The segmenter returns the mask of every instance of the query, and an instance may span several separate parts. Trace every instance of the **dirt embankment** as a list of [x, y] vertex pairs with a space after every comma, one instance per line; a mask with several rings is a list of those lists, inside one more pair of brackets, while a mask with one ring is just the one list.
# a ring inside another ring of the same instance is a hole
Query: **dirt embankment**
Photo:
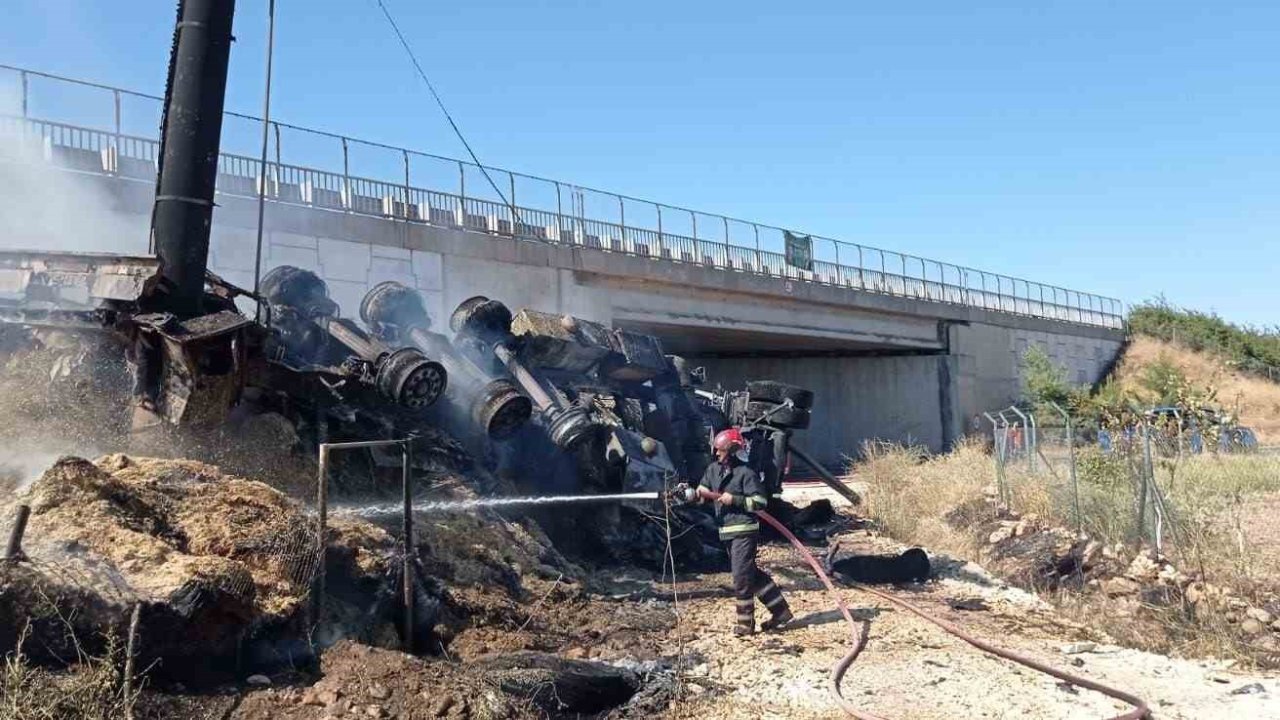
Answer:
[[1236, 371], [1214, 355], [1193, 351], [1175, 344], [1141, 335], [1134, 338], [1114, 373], [1114, 378], [1124, 389], [1138, 389], [1145, 370], [1162, 357], [1171, 362], [1196, 386], [1217, 388], [1217, 401], [1229, 412], [1239, 412], [1239, 423], [1254, 429], [1262, 444], [1280, 444], [1280, 384]]

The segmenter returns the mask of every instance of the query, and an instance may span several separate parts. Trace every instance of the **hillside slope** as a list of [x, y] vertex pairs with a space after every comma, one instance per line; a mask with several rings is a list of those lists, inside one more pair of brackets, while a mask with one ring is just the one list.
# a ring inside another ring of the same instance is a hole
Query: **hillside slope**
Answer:
[[1195, 385], [1214, 387], [1217, 391], [1218, 402], [1225, 411], [1238, 412], [1241, 424], [1253, 428], [1262, 444], [1280, 444], [1280, 384], [1234, 370], [1216, 355], [1191, 349], [1146, 335], [1138, 335], [1132, 341], [1117, 367], [1113, 377], [1125, 390], [1139, 390], [1144, 371], [1163, 356], [1180, 370]]

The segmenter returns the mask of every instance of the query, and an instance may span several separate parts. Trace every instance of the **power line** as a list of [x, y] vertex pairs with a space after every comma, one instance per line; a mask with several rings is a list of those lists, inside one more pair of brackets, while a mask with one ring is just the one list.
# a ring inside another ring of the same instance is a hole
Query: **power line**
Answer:
[[437, 91], [424, 70], [393, 17], [382, 0], [376, 0], [377, 4], [414, 66], [419, 76], [430, 92], [436, 103], [475, 165], [479, 168], [485, 178], [504, 203], [510, 207], [513, 214], [513, 221], [517, 220], [514, 206], [494, 181], [465, 138], [457, 124], [447, 109]]
[[261, 274], [267, 169], [270, 121], [270, 109], [275, 17], [275, 0], [269, 0], [268, 9], [267, 47], [266, 53], [264, 105], [263, 109], [261, 155], [259, 168], [260, 174], [258, 193], [256, 246], [254, 272], [255, 320], [260, 320], [262, 312], [262, 300], [259, 294]]

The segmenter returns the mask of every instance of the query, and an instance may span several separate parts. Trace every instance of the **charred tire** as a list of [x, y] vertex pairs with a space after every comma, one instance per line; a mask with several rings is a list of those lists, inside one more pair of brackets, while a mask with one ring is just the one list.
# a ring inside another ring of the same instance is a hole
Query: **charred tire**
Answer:
[[812, 391], [788, 384], [769, 380], [760, 380], [747, 382], [747, 389], [750, 400], [779, 404], [790, 400], [797, 409], [810, 409], [813, 405], [814, 395]]
[[756, 422], [780, 428], [804, 429], [809, 427], [811, 418], [809, 410], [797, 407], [789, 407], [779, 403], [752, 401], [747, 404], [746, 411], [746, 419], [750, 422]]
[[485, 339], [505, 336], [510, 334], [513, 317], [509, 309], [502, 303], [483, 296], [475, 296], [464, 301], [455, 309], [450, 318], [449, 327], [457, 334], [466, 334]]

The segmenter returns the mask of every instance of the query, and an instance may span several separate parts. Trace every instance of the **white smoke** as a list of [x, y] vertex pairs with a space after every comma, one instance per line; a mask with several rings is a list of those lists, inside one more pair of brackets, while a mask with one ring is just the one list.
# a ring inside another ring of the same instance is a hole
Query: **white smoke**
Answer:
[[82, 443], [68, 442], [62, 443], [46, 438], [37, 445], [7, 441], [0, 445], [0, 493], [11, 492], [16, 494], [23, 492], [61, 457], [71, 455], [93, 458], [103, 454], [95, 450], [86, 449]]
[[[129, 214], [121, 211], [108, 186], [113, 181], [101, 177], [102, 163], [109, 161], [101, 150], [63, 148], [51, 143], [36, 129], [21, 118], [20, 93], [15, 93], [9, 82], [0, 86], [0, 250], [25, 249], [51, 251], [87, 251], [126, 254], [147, 253], [149, 217], [143, 213]], [[65, 169], [72, 165], [79, 170]]]

